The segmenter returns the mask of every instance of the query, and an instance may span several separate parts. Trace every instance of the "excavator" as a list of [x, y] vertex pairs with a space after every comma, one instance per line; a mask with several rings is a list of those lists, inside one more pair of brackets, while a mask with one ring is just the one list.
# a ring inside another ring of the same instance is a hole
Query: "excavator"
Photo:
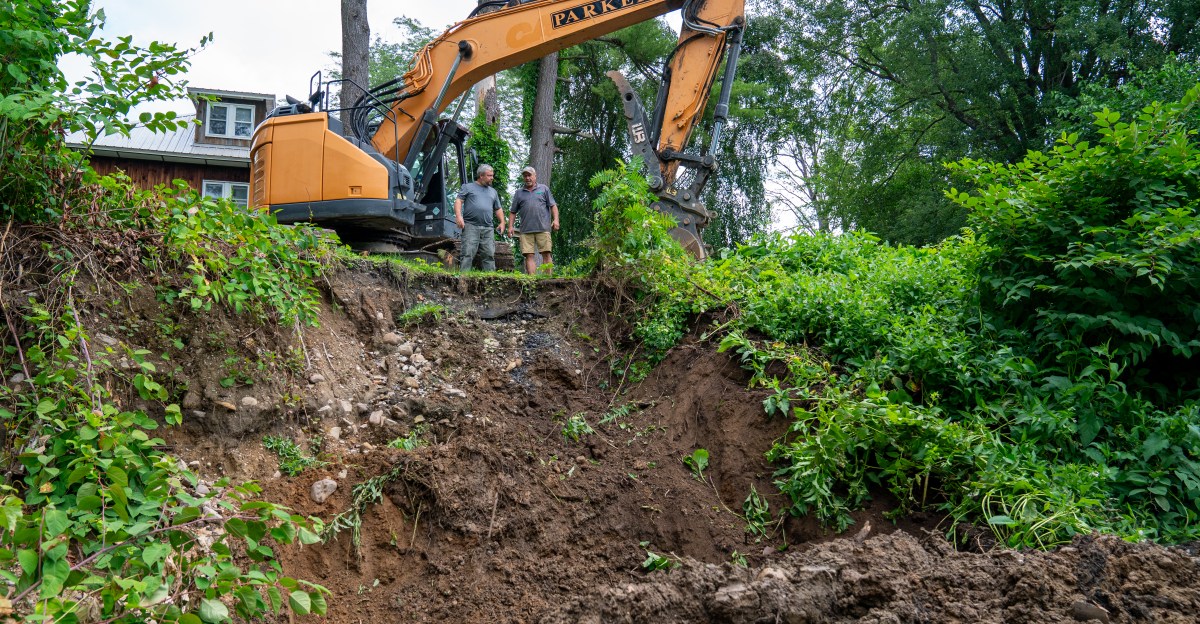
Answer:
[[[643, 158], [656, 209], [673, 217], [677, 225], [670, 233], [698, 259], [706, 256], [701, 232], [712, 216], [701, 200], [701, 191], [716, 167], [714, 153], [728, 117], [728, 105], [744, 27], [744, 0], [496, 0], [482, 3], [465, 19], [451, 27], [417, 53], [411, 69], [399, 78], [367, 89], [352, 105], [334, 110], [327, 107], [327, 85], [315, 74], [308, 102], [289, 98], [254, 130], [251, 152], [250, 205], [274, 212], [279, 223], [311, 222], [336, 231], [347, 245], [367, 250], [429, 253], [459, 237], [452, 206], [456, 184], [471, 180], [464, 144], [469, 133], [457, 120], [472, 86], [490, 75], [679, 9], [683, 20], [678, 44], [665, 62], [654, 107], [647, 112], [625, 77], [618, 70], [607, 73], [618, 88], [631, 138], [632, 154]], [[708, 144], [698, 153], [688, 151], [688, 140], [701, 119], [723, 60], [725, 64]], [[440, 116], [458, 99], [452, 118]]]

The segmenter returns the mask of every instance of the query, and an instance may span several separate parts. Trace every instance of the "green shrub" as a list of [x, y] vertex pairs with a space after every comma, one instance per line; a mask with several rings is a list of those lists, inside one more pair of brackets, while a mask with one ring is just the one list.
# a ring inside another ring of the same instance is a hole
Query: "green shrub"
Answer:
[[1010, 165], [964, 160], [951, 168], [966, 175], [978, 190], [974, 193], [950, 191], [951, 198], [970, 210], [970, 219], [991, 247], [981, 283], [985, 306], [997, 325], [1030, 335], [1036, 341], [1039, 360], [1072, 376], [1095, 366], [1116, 365], [1118, 379], [1133, 392], [1149, 391], [1181, 399], [1200, 396], [1194, 383], [1199, 368], [1194, 358], [1200, 351], [1200, 195], [1200, 150], [1186, 121], [1200, 95], [1198, 84], [1179, 103], [1150, 105], [1128, 122], [1107, 109], [1095, 114], [1100, 140], [1095, 146], [1064, 135], [1049, 153], [1031, 152], [1023, 161]]
[[[257, 498], [262, 490], [253, 483], [235, 485], [221, 479], [207, 495], [197, 492], [198, 477], [160, 449], [164, 441], [151, 435], [161, 424], [143, 411], [122, 409], [111, 393], [129, 391], [162, 408], [158, 415], [169, 427], [181, 423], [179, 406], [158, 404], [167, 394], [152, 377], [154, 367], [145, 361], [132, 376], [123, 375], [85, 331], [69, 296], [59, 313], [31, 301], [18, 342], [6, 346], [2, 363], [30, 372], [30, 379], [14, 386], [0, 385], [0, 414], [6, 427], [5, 464], [19, 466], [16, 479], [0, 488], [0, 575], [9, 583], [4, 593], [18, 614], [40, 621], [228, 621], [232, 616], [254, 620], [281, 613], [324, 613], [326, 589], [282, 575], [275, 560], [274, 544], [317, 542], [315, 522]], [[177, 600], [186, 593], [191, 601]]]

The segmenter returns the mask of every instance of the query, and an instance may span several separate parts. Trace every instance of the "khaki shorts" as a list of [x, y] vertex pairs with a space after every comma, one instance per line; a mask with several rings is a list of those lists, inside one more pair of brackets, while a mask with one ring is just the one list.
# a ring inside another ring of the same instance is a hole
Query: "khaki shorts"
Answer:
[[537, 232], [535, 233], [520, 233], [519, 237], [521, 252], [523, 254], [533, 254], [537, 252], [546, 253], [552, 250], [551, 236], [549, 232]]

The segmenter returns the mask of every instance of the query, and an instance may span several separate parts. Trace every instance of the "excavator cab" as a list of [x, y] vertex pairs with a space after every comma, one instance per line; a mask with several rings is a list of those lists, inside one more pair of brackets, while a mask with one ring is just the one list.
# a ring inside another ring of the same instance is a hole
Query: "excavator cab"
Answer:
[[[312, 94], [306, 102], [289, 96], [286, 103], [270, 112], [254, 133], [251, 151], [253, 205], [269, 209], [282, 224], [312, 221], [337, 232], [342, 241], [355, 249], [393, 253], [448, 244], [460, 234], [452, 212], [453, 197], [447, 195], [466, 179], [463, 152], [468, 129], [443, 118], [425, 140], [411, 172], [401, 162], [380, 152], [372, 143], [346, 131], [347, 124], [356, 123], [373, 130], [384, 120], [395, 116], [393, 111], [368, 96], [353, 106], [331, 109], [326, 104], [331, 85], [350, 82], [343, 80], [323, 82], [319, 72], [309, 81]], [[297, 182], [286, 187], [272, 188], [271, 179], [287, 178]]]

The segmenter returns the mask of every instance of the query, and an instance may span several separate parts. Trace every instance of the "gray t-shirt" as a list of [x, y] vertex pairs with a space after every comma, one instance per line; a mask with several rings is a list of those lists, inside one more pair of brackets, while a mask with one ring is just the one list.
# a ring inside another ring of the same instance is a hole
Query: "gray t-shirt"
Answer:
[[531, 190], [522, 187], [515, 192], [510, 212], [520, 216], [521, 220], [519, 232], [524, 234], [550, 231], [552, 220], [550, 208], [556, 204], [555, 200], [547, 186], [539, 183]]
[[493, 213], [501, 208], [497, 192], [492, 186], [484, 186], [475, 182], [471, 182], [463, 185], [457, 197], [463, 200], [463, 205], [462, 209], [464, 222], [471, 225], [493, 227]]

